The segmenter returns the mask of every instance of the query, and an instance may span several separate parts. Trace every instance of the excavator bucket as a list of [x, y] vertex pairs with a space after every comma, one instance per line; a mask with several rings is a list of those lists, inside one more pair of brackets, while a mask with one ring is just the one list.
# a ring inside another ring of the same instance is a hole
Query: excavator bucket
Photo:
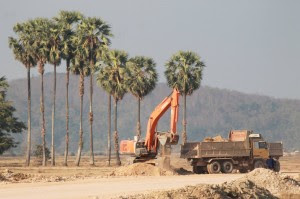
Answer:
[[165, 133], [164, 135], [162, 135], [158, 136], [158, 139], [161, 145], [163, 145], [163, 146], [167, 143], [168, 137]]
[[157, 137], [161, 145], [167, 145], [165, 144], [176, 145], [178, 143], [179, 137], [177, 134], [172, 134], [168, 132], [165, 133], [164, 131], [164, 133], [160, 132]]

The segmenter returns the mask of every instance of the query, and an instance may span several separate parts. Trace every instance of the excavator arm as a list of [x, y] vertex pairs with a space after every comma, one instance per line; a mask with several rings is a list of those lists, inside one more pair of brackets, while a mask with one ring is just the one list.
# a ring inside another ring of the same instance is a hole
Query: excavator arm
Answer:
[[175, 89], [174, 89], [171, 95], [170, 95], [163, 100], [155, 109], [151, 114], [149, 119], [148, 121], [146, 137], [145, 142], [145, 147], [146, 145], [148, 151], [152, 151], [156, 152], [157, 148], [158, 141], [157, 140], [157, 135], [156, 130], [157, 124], [159, 120], [170, 107], [171, 107], [171, 113], [170, 130], [171, 142], [175, 137], [176, 132], [178, 118], [179, 100], [179, 92]]

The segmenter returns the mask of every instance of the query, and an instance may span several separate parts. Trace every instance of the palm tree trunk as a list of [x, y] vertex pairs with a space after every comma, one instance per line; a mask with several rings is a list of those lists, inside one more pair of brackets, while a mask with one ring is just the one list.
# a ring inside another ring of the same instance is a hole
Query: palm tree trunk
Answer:
[[182, 144], [186, 143], [187, 141], [186, 125], [187, 124], [186, 119], [186, 94], [184, 94], [184, 105], [183, 110], [184, 108], [183, 113], [183, 119], [182, 123], [183, 125], [182, 140]]
[[27, 148], [26, 161], [25, 165], [28, 166], [30, 165], [30, 161], [31, 147], [31, 87], [30, 72], [30, 68], [31, 67], [27, 66], [27, 75], [28, 91], [28, 108], [27, 112], [28, 116], [28, 121], [27, 126], [28, 124], [27, 141]]
[[141, 100], [142, 99], [138, 98], [138, 114], [137, 129], [137, 133], [138, 141], [141, 135], [141, 131], [140, 118], [140, 102]]
[[118, 101], [115, 97], [114, 110], [114, 141], [115, 146], [114, 149], [115, 147], [116, 159], [116, 163], [119, 167], [121, 164], [119, 153], [118, 135], [117, 126], [117, 105]]
[[109, 93], [108, 98], [108, 131], [107, 138], [108, 144], [107, 142], [108, 146], [107, 144], [108, 148], [108, 166], [110, 166], [111, 158], [111, 96]]
[[89, 106], [90, 110], [89, 114], [90, 128], [90, 165], [94, 165], [94, 160], [93, 143], [93, 105], [92, 107], [93, 103], [93, 73], [91, 73], [90, 78], [90, 108]]
[[65, 146], [64, 161], [63, 165], [66, 166], [67, 166], [68, 149], [69, 147], [69, 73], [70, 67], [69, 69], [70, 61], [68, 58], [66, 61], [67, 62], [66, 71], [66, 129]]
[[84, 87], [84, 76], [81, 72], [80, 77], [80, 84], [79, 88], [80, 102], [80, 122], [79, 139], [79, 143], [77, 157], [75, 163], [76, 166], [79, 166], [80, 162], [81, 155], [83, 144], [83, 137], [82, 120], [83, 104]]
[[44, 104], [44, 67], [43, 63], [39, 63], [39, 67], [38, 69], [41, 76], [41, 89], [40, 104], [41, 120], [41, 128], [42, 144], [42, 148], [43, 156], [42, 165], [45, 166], [46, 166], [46, 160], [47, 162], [46, 155], [46, 145], [45, 136], [46, 132], [45, 127], [45, 121]]
[[53, 92], [53, 96], [52, 113], [52, 134], [50, 135], [52, 135], [51, 139], [52, 137], [51, 150], [51, 166], [54, 166], [55, 164], [55, 154], [54, 137], [55, 120], [55, 107], [56, 91], [56, 64], [54, 64], [54, 73]]

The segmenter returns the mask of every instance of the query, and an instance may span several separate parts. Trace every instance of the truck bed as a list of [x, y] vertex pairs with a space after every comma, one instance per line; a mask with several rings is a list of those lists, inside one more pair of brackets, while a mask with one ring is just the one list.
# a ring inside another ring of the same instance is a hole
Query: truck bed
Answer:
[[186, 143], [183, 145], [181, 145], [181, 158], [211, 158], [216, 157], [220, 158], [225, 157], [223, 158], [230, 157], [246, 157], [250, 156], [250, 150], [244, 141], [233, 142], [227, 141], [229, 142], [192, 142]]

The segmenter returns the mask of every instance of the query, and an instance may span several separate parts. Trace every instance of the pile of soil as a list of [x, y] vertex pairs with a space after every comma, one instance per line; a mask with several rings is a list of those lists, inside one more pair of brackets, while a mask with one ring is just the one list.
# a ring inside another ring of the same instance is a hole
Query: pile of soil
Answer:
[[214, 137], [205, 137], [203, 141], [206, 142], [224, 142], [228, 141], [228, 140], [224, 138], [220, 135], [218, 135]]
[[4, 170], [4, 171], [0, 173], [0, 182], [16, 182], [23, 181], [27, 179], [31, 178], [31, 175], [22, 173], [15, 173], [7, 169]]
[[300, 194], [300, 185], [299, 181], [288, 176], [268, 169], [259, 168], [247, 174], [243, 177], [231, 183], [232, 184], [238, 185], [238, 184], [246, 181], [250, 181], [254, 182], [257, 186], [262, 187], [263, 187], [268, 190], [274, 195], [278, 196], [283, 193], [293, 193]]
[[120, 196], [119, 199], [195, 199], [199, 198], [204, 199], [222, 199], [239, 198], [243, 199], [256, 198], [271, 198], [269, 199], [276, 198], [269, 191], [263, 188], [258, 187], [254, 184], [250, 182], [246, 182], [237, 187], [228, 184], [226, 185], [206, 185], [188, 186], [184, 188], [173, 190], [163, 191], [159, 191], [153, 192], [149, 194], [140, 194], [132, 196]]
[[256, 169], [243, 177], [229, 183], [224, 183], [221, 185], [206, 185], [188, 186], [180, 189], [163, 191], [159, 191], [153, 192], [149, 194], [140, 194], [132, 196], [124, 196], [118, 197], [124, 199], [167, 199], [171, 198], [178, 199], [184, 199], [205, 198], [216, 199], [239, 198], [243, 199], [256, 198], [285, 198], [287, 197], [292, 198], [296, 198], [300, 196], [300, 186], [299, 182], [287, 176], [265, 169]]
[[137, 163], [129, 165], [120, 167], [116, 169], [109, 175], [112, 176], [164, 176], [177, 175], [177, 173], [175, 171], [171, 170], [166, 170], [158, 167], [151, 164], [143, 163]]
[[51, 182], [70, 181], [75, 180], [84, 177], [74, 175], [74, 176], [67, 177], [55, 176], [45, 176], [38, 174], [32, 174], [16, 173], [8, 169], [3, 170], [5, 171], [0, 172], [0, 183], [6, 183], [4, 184], [11, 183], [17, 183], [24, 182], [28, 183], [39, 182]]

